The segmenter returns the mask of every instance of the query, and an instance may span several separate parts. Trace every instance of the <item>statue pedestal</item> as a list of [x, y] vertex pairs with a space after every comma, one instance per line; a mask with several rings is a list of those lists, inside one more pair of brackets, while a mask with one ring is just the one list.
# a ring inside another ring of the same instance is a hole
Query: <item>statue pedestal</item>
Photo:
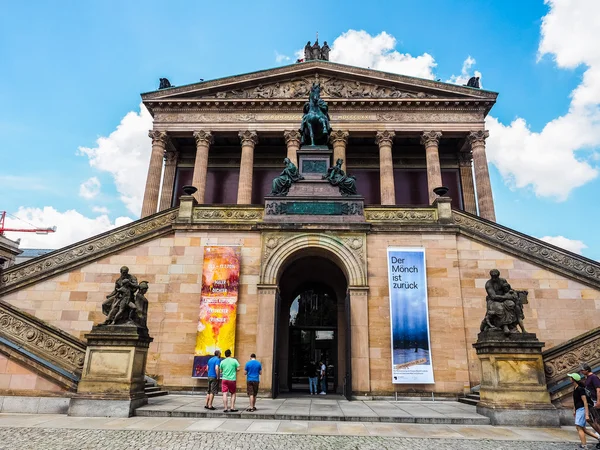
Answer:
[[544, 346], [533, 333], [513, 333], [506, 337], [502, 331], [488, 331], [479, 333], [477, 342], [473, 344], [481, 363], [481, 385], [480, 392], [481, 400], [477, 406], [477, 412], [490, 418], [493, 425], [527, 426], [560, 426], [558, 412], [552, 404], [547, 389], [541, 350]]
[[300, 174], [307, 180], [321, 180], [322, 176], [326, 175], [328, 169], [331, 165], [331, 160], [332, 150], [330, 150], [328, 146], [324, 145], [325, 146], [303, 146], [297, 151], [298, 161], [298, 169]]
[[131, 417], [135, 409], [146, 404], [148, 400], [144, 392], [144, 379], [148, 348], [153, 339], [148, 334], [147, 329], [139, 328], [133, 325], [109, 325], [107, 326], [94, 326], [91, 332], [85, 336], [88, 343], [84, 365], [76, 396], [71, 399], [68, 414], [72, 416], [103, 417]]

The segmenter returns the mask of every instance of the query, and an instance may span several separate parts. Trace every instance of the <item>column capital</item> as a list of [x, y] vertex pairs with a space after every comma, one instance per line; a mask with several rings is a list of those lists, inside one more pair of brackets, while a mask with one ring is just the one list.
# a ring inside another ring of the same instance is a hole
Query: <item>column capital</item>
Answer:
[[299, 147], [300, 146], [301, 136], [300, 132], [296, 130], [285, 130], [284, 133], [283, 133], [286, 145], [289, 146], [290, 144], [295, 145]]
[[200, 131], [195, 131], [194, 130], [193, 135], [196, 141], [196, 146], [201, 145], [210, 146], [214, 141], [213, 135], [210, 131], [198, 130]]
[[442, 133], [438, 131], [434, 131], [433, 130], [429, 131], [425, 131], [422, 133], [420, 141], [422, 145], [424, 145], [426, 148], [430, 146], [436, 146], [436, 148], [439, 144], [440, 138], [442, 137]]
[[247, 130], [245, 131], [241, 131], [238, 133], [241, 143], [242, 146], [250, 146], [254, 147], [258, 142], [258, 136], [256, 132], [254, 131]]
[[472, 131], [468, 134], [467, 139], [472, 147], [475, 145], [485, 145], [485, 141], [489, 136], [489, 131], [487, 130], [478, 130], [476, 131]]
[[377, 144], [381, 147], [383, 145], [387, 145], [391, 146], [393, 142], [393, 140], [395, 136], [395, 131], [387, 130], [383, 131], [378, 131], [376, 134], [375, 140]]
[[166, 146], [167, 143], [169, 139], [167, 133], [162, 131], [154, 130], [150, 130], [148, 134], [148, 135], [152, 140], [152, 144], [155, 145], [159, 144], [165, 146]]
[[458, 162], [460, 167], [471, 167], [472, 165], [472, 159], [473, 157], [472, 152], [468, 151], [458, 151], [457, 156]]
[[178, 157], [179, 152], [177, 150], [173, 149], [168, 149], [164, 151], [163, 157], [166, 165], [176, 164]]
[[338, 143], [342, 143], [347, 146], [349, 136], [349, 132], [345, 130], [333, 130], [330, 135], [330, 142], [333, 144]]

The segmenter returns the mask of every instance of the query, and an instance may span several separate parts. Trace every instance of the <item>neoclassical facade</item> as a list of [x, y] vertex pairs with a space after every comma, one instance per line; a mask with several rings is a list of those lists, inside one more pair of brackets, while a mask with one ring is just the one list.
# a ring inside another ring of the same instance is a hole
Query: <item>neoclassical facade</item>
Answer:
[[[327, 360], [330, 391], [352, 395], [459, 395], [480, 381], [480, 365], [473, 347], [485, 310], [485, 285], [491, 269], [497, 268], [515, 289], [529, 290], [525, 324], [550, 349], [590, 332], [600, 320], [600, 264], [497, 224], [485, 150], [485, 118], [498, 98], [494, 92], [316, 60], [273, 69], [145, 93], [141, 98], [155, 120], [150, 135], [152, 149], [140, 220], [2, 271], [0, 319], [11, 325], [0, 328], [0, 352], [28, 373], [28, 383], [11, 374], [0, 389], [36, 392], [72, 391], [78, 382], [86, 344], [82, 337], [103, 318], [100, 308], [123, 265], [150, 285], [148, 326], [152, 338], [146, 371], [168, 389], [190, 391], [203, 385], [191, 375], [198, 321], [204, 251], [209, 246], [241, 246], [241, 267], [235, 344], [236, 356], [243, 360], [254, 352], [264, 365], [261, 389], [265, 395], [307, 390], [306, 364], [311, 358]], [[281, 173], [284, 157], [298, 163], [302, 109], [313, 83], [320, 83], [322, 98], [328, 103], [332, 130], [329, 145], [333, 160], [344, 159], [344, 171], [355, 176], [358, 194], [365, 199], [359, 221], [346, 209], [288, 219], [265, 208], [273, 179]], [[389, 246], [425, 248], [430, 334], [435, 384], [396, 384], [392, 382], [389, 284], [386, 251]], [[565, 357], [568, 350], [550, 351], [544, 361], [549, 384], [558, 383], [571, 367]], [[600, 336], [586, 334], [579, 355], [599, 354]], [[192, 197], [183, 193], [186, 184], [198, 188]], [[440, 198], [433, 190], [443, 185], [450, 191]]]

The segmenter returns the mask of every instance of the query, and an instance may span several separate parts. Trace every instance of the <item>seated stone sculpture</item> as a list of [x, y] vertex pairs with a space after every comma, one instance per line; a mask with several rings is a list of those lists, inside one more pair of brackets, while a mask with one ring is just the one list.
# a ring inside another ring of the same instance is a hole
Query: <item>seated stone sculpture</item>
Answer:
[[273, 180], [272, 184], [272, 188], [271, 195], [276, 196], [285, 196], [287, 195], [292, 184], [293, 183], [298, 181], [304, 179], [299, 173], [297, 167], [293, 164], [289, 158], [284, 159], [285, 168], [278, 177]]
[[486, 300], [487, 308], [486, 314], [481, 324], [480, 331], [501, 330], [507, 335], [518, 332], [517, 326], [520, 328], [522, 333], [526, 332], [523, 322], [524, 318], [523, 305], [527, 300], [528, 291], [517, 291], [512, 289], [509, 283], [505, 279], [500, 277], [500, 272], [496, 269], [490, 270], [490, 280], [487, 281], [485, 287], [487, 294]]
[[334, 186], [338, 186], [341, 194], [345, 196], [350, 195], [357, 195], [356, 184], [356, 180], [354, 176], [346, 175], [342, 169], [343, 159], [338, 159], [335, 165], [329, 168], [326, 175], [323, 176], [323, 179], [326, 179], [330, 184]]
[[148, 289], [148, 284], [145, 280], [138, 284], [137, 278], [129, 273], [129, 267], [123, 266], [120, 270], [121, 275], [115, 282], [115, 288], [106, 298], [102, 305], [102, 311], [107, 317], [106, 321], [100, 325], [135, 325], [146, 329], [147, 313], [148, 303], [144, 295]]

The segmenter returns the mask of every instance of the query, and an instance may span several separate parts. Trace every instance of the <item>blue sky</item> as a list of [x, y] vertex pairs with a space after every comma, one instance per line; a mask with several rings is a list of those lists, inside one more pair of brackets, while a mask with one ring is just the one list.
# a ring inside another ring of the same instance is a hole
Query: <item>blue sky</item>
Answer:
[[[423, 70], [444, 81], [460, 75], [463, 63], [469, 56], [477, 61], [465, 67], [467, 76], [480, 71], [484, 88], [501, 93], [492, 113], [488, 151], [498, 222], [537, 237], [564, 237], [572, 247], [592, 259], [600, 259], [600, 242], [594, 230], [598, 216], [593, 197], [600, 184], [596, 175], [600, 137], [598, 108], [600, 87], [600, 51], [594, 43], [600, 13], [596, 0], [510, 1], [439, 1], [322, 2], [311, 4], [268, 1], [246, 2], [137, 1], [67, 2], [3, 2], [0, 18], [0, 207], [38, 225], [57, 225], [60, 231], [51, 237], [20, 236], [26, 246], [56, 247], [137, 217], [132, 204], [146, 175], [147, 119], [139, 115], [140, 93], [157, 89], [159, 77], [167, 77], [176, 85], [270, 68], [290, 62], [276, 62], [276, 54], [293, 56], [318, 30], [320, 39], [332, 43], [352, 30], [363, 30], [367, 33], [351, 35], [362, 45], [373, 44], [383, 32], [396, 40], [393, 48], [371, 48], [370, 62], [387, 60], [395, 52], [415, 58], [428, 54], [431, 64]], [[337, 60], [345, 62], [343, 39], [337, 42]], [[526, 121], [526, 126], [510, 125], [518, 117]], [[571, 144], [568, 139], [570, 132], [581, 137]], [[544, 130], [548, 123], [556, 124], [555, 130]], [[545, 164], [531, 163], [537, 158], [544, 158]], [[581, 85], [582, 95], [571, 95]], [[550, 25], [542, 31], [543, 17]], [[81, 189], [85, 182], [96, 189]], [[552, 122], [571, 113], [564, 121]]]

